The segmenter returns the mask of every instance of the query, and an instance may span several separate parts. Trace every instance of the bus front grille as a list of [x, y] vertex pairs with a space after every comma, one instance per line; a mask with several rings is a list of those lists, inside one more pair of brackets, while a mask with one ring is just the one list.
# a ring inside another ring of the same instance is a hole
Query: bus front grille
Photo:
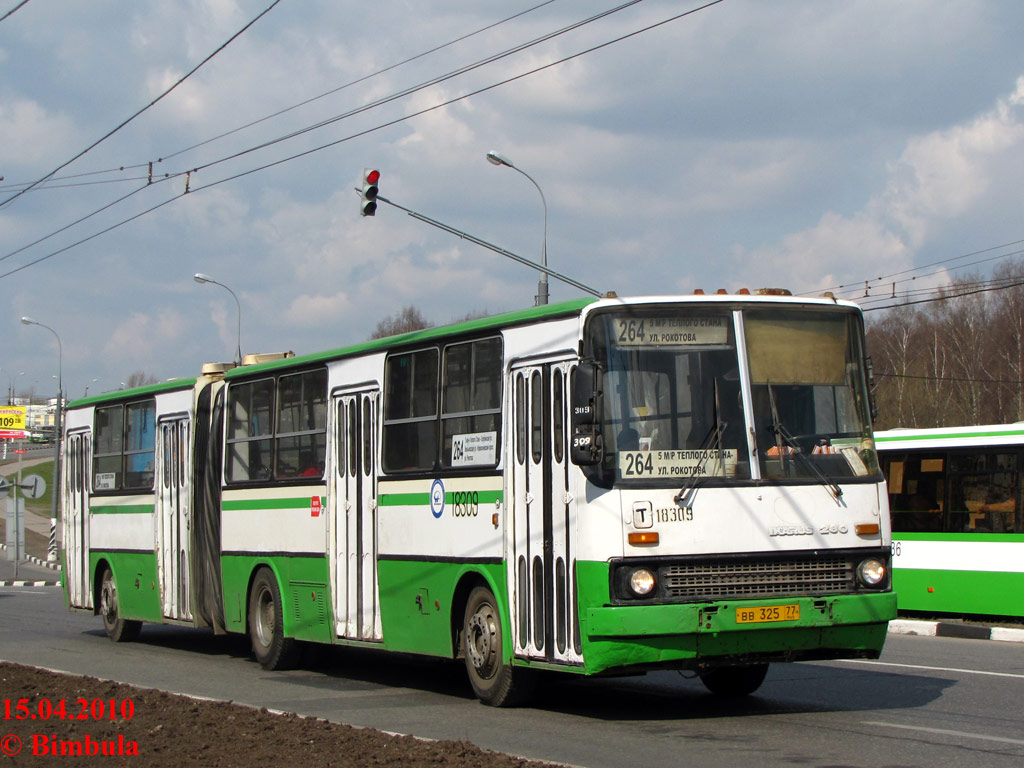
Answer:
[[849, 558], [840, 556], [806, 557], [744, 560], [731, 558], [727, 560], [666, 564], [659, 566], [661, 591], [660, 598], [672, 601], [697, 601], [711, 599], [777, 597], [812, 594], [848, 594], [856, 591], [855, 562]]

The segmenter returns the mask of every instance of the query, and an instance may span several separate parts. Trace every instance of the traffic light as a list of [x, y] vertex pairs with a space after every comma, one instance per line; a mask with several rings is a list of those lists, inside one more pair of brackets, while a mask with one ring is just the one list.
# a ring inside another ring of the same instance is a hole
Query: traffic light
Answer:
[[374, 216], [377, 207], [378, 183], [380, 176], [380, 172], [375, 169], [364, 169], [362, 178], [360, 207], [361, 215], [366, 216]]

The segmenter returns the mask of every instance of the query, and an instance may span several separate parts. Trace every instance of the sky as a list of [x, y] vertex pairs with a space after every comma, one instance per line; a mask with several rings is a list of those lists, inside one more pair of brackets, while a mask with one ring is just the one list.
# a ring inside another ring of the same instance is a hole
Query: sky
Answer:
[[[0, 23], [0, 384], [43, 395], [56, 392], [58, 372], [69, 398], [117, 389], [135, 372], [159, 380], [197, 375], [203, 363], [235, 358], [239, 313], [228, 289], [192, 280], [201, 271], [231, 289], [240, 303], [242, 352], [315, 352], [364, 341], [381, 320], [412, 304], [436, 324], [533, 306], [539, 272], [381, 203], [375, 217], [361, 217], [357, 188], [364, 168], [379, 169], [382, 197], [535, 262], [546, 244], [548, 267], [596, 291], [630, 297], [778, 286], [812, 296], [827, 290], [854, 300], [935, 285], [968, 272], [984, 274], [1024, 248], [1021, 189], [1024, 167], [1024, 2], [724, 0], [703, 9], [700, 1], [622, 0], [418, 1], [180, 0], [170, 3], [30, 0]], [[551, 278], [552, 303], [588, 294]], [[485, 161], [495, 149], [523, 173]], [[0, 0], [1, 18], [21, 0]], [[53, 330], [20, 323], [26, 315]]]

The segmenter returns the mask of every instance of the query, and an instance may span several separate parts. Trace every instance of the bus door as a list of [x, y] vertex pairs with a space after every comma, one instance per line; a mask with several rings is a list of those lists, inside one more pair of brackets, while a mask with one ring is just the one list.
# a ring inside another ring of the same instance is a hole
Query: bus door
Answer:
[[191, 468], [188, 458], [190, 454], [190, 423], [187, 415], [178, 415], [159, 421], [156, 476], [158, 484], [157, 501], [158, 563], [163, 613], [165, 618], [191, 620], [190, 589], [191, 520], [190, 497]]
[[88, 525], [89, 491], [91, 484], [91, 439], [88, 431], [67, 434], [65, 447], [63, 509], [63, 542], [65, 553], [65, 577], [70, 605], [76, 607], [92, 607], [93, 600], [89, 570], [89, 529]]
[[382, 639], [377, 577], [377, 505], [376, 426], [379, 397], [379, 389], [336, 393], [332, 401], [333, 436], [329, 502], [330, 507], [333, 590], [333, 603], [337, 636], [374, 642]]
[[582, 662], [576, 606], [575, 567], [577, 533], [576, 506], [570, 493], [568, 444], [569, 380], [572, 365], [568, 360], [538, 364], [515, 365], [512, 370], [512, 449], [509, 454], [512, 471], [512, 516], [509, 565], [509, 581], [514, 587], [511, 603], [511, 629], [517, 656], [573, 664]]

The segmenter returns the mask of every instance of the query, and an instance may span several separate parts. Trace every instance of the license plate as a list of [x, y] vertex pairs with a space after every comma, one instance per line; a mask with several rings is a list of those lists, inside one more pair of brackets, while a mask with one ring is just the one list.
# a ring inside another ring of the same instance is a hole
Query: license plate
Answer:
[[740, 607], [736, 609], [736, 622], [740, 624], [749, 623], [759, 623], [789, 621], [794, 621], [800, 619], [800, 604], [786, 604], [784, 605]]

